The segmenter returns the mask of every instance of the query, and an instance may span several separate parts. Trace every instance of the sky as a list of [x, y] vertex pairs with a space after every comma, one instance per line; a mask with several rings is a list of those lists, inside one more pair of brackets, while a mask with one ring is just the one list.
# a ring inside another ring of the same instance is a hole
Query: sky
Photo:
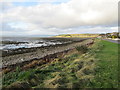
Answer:
[[118, 1], [120, 0], [8, 0], [0, 0], [0, 24], [1, 32], [3, 36], [43, 36], [50, 35], [48, 36], [63, 34], [72, 34], [91, 33], [101, 33], [118, 32]]

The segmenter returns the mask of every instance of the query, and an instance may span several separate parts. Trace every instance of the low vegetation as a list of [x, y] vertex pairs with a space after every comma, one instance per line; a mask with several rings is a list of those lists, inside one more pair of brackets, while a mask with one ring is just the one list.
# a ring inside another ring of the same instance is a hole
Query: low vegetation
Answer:
[[[14, 87], [27, 88], [97, 88], [117, 88], [118, 74], [117, 70], [118, 66], [117, 57], [118, 53], [117, 52], [117, 44], [111, 43], [112, 42], [103, 41], [96, 39], [94, 44], [93, 45], [88, 47], [84, 46], [80, 46], [67, 55], [66, 55], [63, 57], [55, 59], [53, 62], [46, 64], [42, 66], [39, 66], [35, 68], [32, 68], [26, 71], [21, 71], [21, 70], [18, 66], [14, 72], [11, 72], [3, 75], [3, 87], [7, 87], [10, 88]], [[80, 51], [84, 53], [80, 53], [77, 51]]]
[[87, 46], [83, 45], [82, 46], [78, 46], [77, 45], [76, 50], [81, 53], [86, 53], [88, 50]]
[[63, 35], [54, 36], [57, 37], [76, 37], [79, 38], [77, 37], [83, 38], [96, 37], [100, 36], [98, 35], [100, 34], [61, 34]]

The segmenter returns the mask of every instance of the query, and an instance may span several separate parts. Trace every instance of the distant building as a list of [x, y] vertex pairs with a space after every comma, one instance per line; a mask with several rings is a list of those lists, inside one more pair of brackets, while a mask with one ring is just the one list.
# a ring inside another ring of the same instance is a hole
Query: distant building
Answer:
[[115, 32], [111, 33], [106, 33], [106, 38], [120, 38], [120, 33], [118, 32]]
[[99, 34], [98, 38], [105, 38], [106, 36], [106, 34]]

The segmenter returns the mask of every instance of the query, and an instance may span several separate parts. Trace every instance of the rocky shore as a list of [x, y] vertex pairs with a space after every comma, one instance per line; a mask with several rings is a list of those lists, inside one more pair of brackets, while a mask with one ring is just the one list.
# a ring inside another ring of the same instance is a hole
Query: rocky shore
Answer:
[[47, 56], [58, 53], [70, 50], [75, 48], [76, 46], [89, 44], [93, 42], [93, 39], [84, 39], [78, 40], [74, 39], [77, 40], [71, 43], [58, 45], [52, 46], [41, 47], [35, 48], [30, 49], [30, 53], [28, 48], [28, 52], [16, 54], [6, 56], [2, 57], [2, 68], [11, 67], [18, 65], [21, 65], [23, 62], [25, 65], [25, 61], [28, 65], [28, 63], [34, 60], [39, 60]]
[[[39, 38], [45, 40], [46, 42], [50, 42], [54, 44], [50, 45], [52, 44], [48, 44], [45, 46], [39, 46], [35, 47], [36, 44], [42, 43], [43, 45], [43, 43], [44, 42], [40, 41], [33, 45], [35, 46], [27, 48], [26, 47], [10, 49], [6, 49], [0, 50], [2, 53], [2, 55], [0, 55], [1, 56], [3, 57], [12, 55], [21, 54], [25, 53], [34, 52], [38, 49], [42, 49], [43, 50], [47, 48], [50, 48], [56, 46], [61, 46], [69, 44], [76, 42], [79, 42], [86, 39], [76, 38]], [[24, 42], [10, 41], [2, 41], [2, 43], [1, 41], [2, 45], [13, 45], [18, 46], [19, 44], [19, 46], [24, 43], [30, 43], [28, 42]], [[33, 38], [33, 41], [35, 39], [36, 41], [36, 38]], [[58, 42], [60, 43], [55, 43]]]

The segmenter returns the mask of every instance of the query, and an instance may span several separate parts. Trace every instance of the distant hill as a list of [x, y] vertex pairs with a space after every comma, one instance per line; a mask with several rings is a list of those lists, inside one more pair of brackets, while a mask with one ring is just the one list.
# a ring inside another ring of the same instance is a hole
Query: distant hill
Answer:
[[61, 34], [63, 35], [58, 35], [53, 37], [76, 37], [85, 38], [94, 37], [98, 37], [100, 35], [98, 34]]

